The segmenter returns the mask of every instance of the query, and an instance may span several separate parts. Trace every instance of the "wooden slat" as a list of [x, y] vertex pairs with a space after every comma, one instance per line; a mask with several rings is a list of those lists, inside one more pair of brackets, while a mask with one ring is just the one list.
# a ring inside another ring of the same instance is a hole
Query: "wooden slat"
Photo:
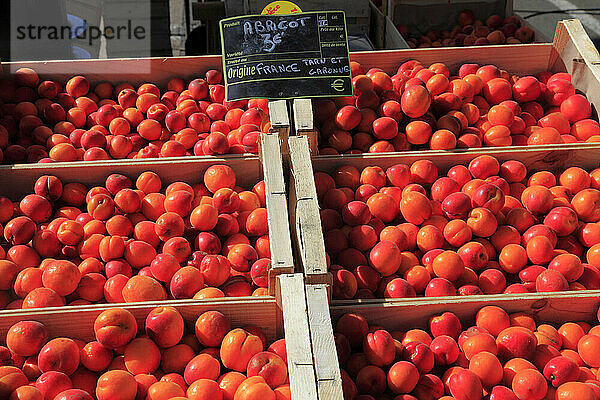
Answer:
[[27, 67], [38, 71], [41, 79], [54, 79], [64, 83], [74, 75], [71, 71], [77, 71], [78, 74], [86, 76], [92, 85], [107, 81], [113, 83], [128, 82], [134, 85], [149, 82], [155, 83], [160, 87], [165, 87], [168, 80], [175, 76], [191, 79], [197, 78], [210, 69], [222, 70], [222, 58], [219, 54], [209, 56], [162, 57], [144, 58], [116, 59], [73, 60], [55, 61], [14, 62], [2, 63], [3, 73], [14, 73], [18, 68]]
[[281, 145], [281, 152], [284, 154], [288, 154], [287, 139], [290, 133], [290, 120], [288, 110], [288, 104], [286, 100], [269, 101], [269, 113], [271, 125], [271, 133], [278, 132]]
[[431, 316], [447, 311], [453, 312], [462, 320], [472, 320], [479, 309], [487, 305], [497, 305], [510, 313], [523, 311], [532, 313], [542, 321], [561, 323], [569, 321], [597, 321], [596, 313], [600, 304], [600, 290], [580, 291], [545, 293], [491, 295], [483, 296], [448, 297], [432, 299], [425, 298], [417, 299], [375, 301], [366, 300], [359, 303], [346, 301], [342, 302], [335, 302], [331, 308], [331, 313], [334, 325], [344, 313], [352, 312], [361, 314], [372, 324], [380, 325], [392, 330], [407, 330], [413, 328], [422, 328], [426, 327]]
[[369, 1], [370, 15], [371, 13], [370, 22], [369, 36], [376, 49], [385, 49], [385, 31], [386, 27], [385, 23], [386, 17], [375, 5], [372, 1]]
[[575, 87], [585, 93], [589, 101], [592, 103], [596, 110], [600, 110], [600, 55], [584, 29], [580, 21], [575, 19], [571, 19], [562, 21], [558, 23], [554, 39], [553, 46], [554, 50], [551, 54], [548, 64], [548, 68], [553, 71], [563, 69], [572, 74], [572, 82]]
[[295, 204], [294, 209], [295, 240], [298, 252], [300, 264], [301, 264], [308, 283], [320, 283], [331, 284], [331, 277], [327, 271], [327, 267], [324, 242], [320, 221], [319, 207], [307, 139], [301, 136], [293, 136], [289, 138], [291, 169], [291, 189], [294, 193]]
[[318, 154], [318, 144], [319, 140], [316, 128], [315, 130], [312, 106], [312, 101], [309, 99], [294, 99], [293, 105], [294, 133], [299, 136], [306, 136], [308, 139], [309, 147], [311, 154], [316, 155]]
[[35, 181], [42, 175], [54, 175], [66, 182], [77, 182], [87, 185], [95, 185], [104, 182], [107, 176], [113, 173], [119, 173], [134, 179], [144, 171], [153, 171], [160, 175], [163, 185], [177, 181], [188, 181], [194, 183], [202, 181], [204, 171], [210, 166], [216, 164], [227, 164], [235, 171], [238, 186], [250, 188], [260, 180], [260, 162], [258, 156], [230, 156], [226, 158], [209, 156], [195, 157], [168, 158], [140, 160], [123, 160], [85, 161], [73, 163], [56, 163], [34, 164], [0, 165], [0, 195], [16, 200], [26, 194], [32, 193]]
[[146, 316], [154, 308], [167, 305], [175, 307], [192, 327], [200, 313], [210, 310], [217, 310], [223, 313], [230, 321], [233, 326], [255, 325], [263, 329], [269, 342], [277, 339], [276, 332], [282, 328], [277, 326], [276, 312], [277, 306], [275, 299], [268, 297], [250, 298], [229, 298], [198, 300], [175, 300], [167, 302], [154, 302], [122, 303], [48, 308], [44, 309], [25, 309], [0, 311], [0, 343], [4, 343], [8, 329], [15, 323], [22, 320], [34, 320], [43, 323], [48, 329], [50, 337], [64, 336], [89, 341], [94, 340], [93, 323], [97, 316], [107, 308], [120, 307], [128, 310], [136, 317], [138, 324], [138, 331], [142, 333]]
[[344, 399], [342, 389], [341, 376], [329, 310], [328, 298], [326, 285], [306, 285], [306, 296], [308, 308], [308, 315], [312, 345], [314, 355], [317, 378], [317, 387], [319, 399], [324, 400], [340, 400]]
[[288, 370], [292, 399], [314, 400], [318, 399], [315, 368], [309, 328], [307, 303], [304, 286], [304, 280], [302, 274], [295, 274], [291, 275], [278, 275], [279, 287], [277, 298], [281, 305], [286, 332], [286, 347], [288, 359]]
[[524, 44], [520, 45], [498, 46], [478, 46], [425, 49], [391, 50], [372, 52], [356, 52], [350, 54], [350, 60], [360, 62], [367, 69], [377, 66], [389, 74], [395, 74], [401, 63], [408, 60], [415, 59], [427, 65], [437, 62], [444, 62], [452, 71], [457, 70], [459, 66], [465, 63], [471, 63], [492, 64], [517, 74], [537, 73], [547, 68], [547, 61], [552, 50], [552, 44]]
[[270, 294], [274, 296], [275, 284], [275, 278], [280, 274], [294, 273], [294, 262], [292, 252], [292, 248], [286, 191], [286, 187], [283, 174], [283, 162], [280, 147], [280, 139], [278, 133], [272, 134], [261, 134], [260, 139], [261, 158], [265, 183], [265, 190], [267, 194], [267, 220], [269, 228], [271, 259], [271, 264], [269, 272], [269, 286]]
[[449, 152], [445, 151], [419, 151], [399, 153], [369, 153], [350, 155], [328, 156], [321, 156], [313, 157], [313, 167], [315, 171], [331, 172], [336, 168], [343, 165], [352, 165], [360, 169], [369, 166], [377, 165], [383, 168], [387, 168], [395, 164], [405, 164], [409, 165], [418, 160], [426, 158], [431, 161], [437, 166], [440, 173], [444, 173], [453, 166], [461, 164], [465, 165], [477, 156], [485, 154], [496, 157], [500, 163], [509, 160], [517, 160], [523, 162], [527, 167], [529, 171], [547, 170], [556, 171], [572, 166], [578, 166], [590, 170], [600, 166], [600, 145], [592, 143], [577, 143], [567, 147], [558, 145], [524, 146], [519, 146], [499, 148], [491, 147]]
[[385, 24], [385, 28], [384, 49], [410, 49], [406, 41], [399, 32], [396, 26], [390, 18], [386, 16]]

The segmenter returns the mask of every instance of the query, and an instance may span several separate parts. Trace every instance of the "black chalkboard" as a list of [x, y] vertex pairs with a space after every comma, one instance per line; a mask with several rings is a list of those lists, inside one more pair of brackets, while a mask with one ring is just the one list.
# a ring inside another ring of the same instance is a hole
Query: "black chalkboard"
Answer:
[[313, 97], [353, 96], [345, 18], [343, 11], [319, 11], [287, 15], [260, 15], [229, 18], [220, 21], [226, 94], [226, 101], [253, 98], [282, 99]]

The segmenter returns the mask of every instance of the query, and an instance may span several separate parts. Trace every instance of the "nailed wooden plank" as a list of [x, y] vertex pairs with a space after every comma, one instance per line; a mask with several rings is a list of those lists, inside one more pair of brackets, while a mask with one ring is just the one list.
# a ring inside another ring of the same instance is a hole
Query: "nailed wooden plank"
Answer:
[[269, 271], [270, 293], [274, 295], [274, 280], [277, 275], [284, 273], [294, 273], [294, 262], [292, 252], [292, 244], [291, 240], [286, 191], [286, 187], [283, 174], [283, 161], [280, 149], [280, 135], [276, 134], [260, 134], [260, 150], [267, 197], [267, 220], [269, 228], [271, 256], [271, 266]]
[[572, 76], [571, 81], [577, 89], [583, 91], [596, 110], [600, 110], [600, 55], [584, 29], [580, 21], [575, 19], [571, 19], [562, 21], [558, 23], [553, 44], [553, 51], [548, 62], [548, 68], [554, 71], [562, 69], [568, 71]]
[[374, 45], [376, 49], [381, 49], [385, 48], [385, 31], [386, 27], [385, 23], [386, 17], [375, 5], [372, 1], [369, 1], [369, 6], [371, 15], [370, 20], [370, 25], [369, 36]]
[[137, 160], [124, 159], [120, 160], [85, 161], [73, 163], [22, 164], [10, 165], [0, 165], [0, 194], [15, 200], [19, 197], [32, 192], [35, 181], [42, 175], [52, 175], [56, 176], [65, 182], [77, 182], [87, 185], [94, 185], [104, 182], [107, 176], [113, 173], [119, 173], [134, 179], [144, 171], [152, 171], [160, 175], [164, 185], [177, 181], [189, 181], [193, 183], [202, 181], [204, 172], [209, 166], [217, 164], [228, 164], [236, 174], [236, 184], [243, 187], [250, 188], [260, 180], [260, 162], [258, 156], [230, 156], [226, 158], [213, 156], [190, 156], [184, 157]]
[[304, 272], [309, 283], [331, 283], [331, 278], [329, 273], [328, 275], [324, 240], [321, 226], [319, 209], [317, 199], [304, 199], [298, 201], [296, 208], [297, 217], [296, 224], [297, 238]]
[[309, 198], [316, 198], [316, 187], [314, 183], [313, 173], [311, 165], [311, 160], [307, 138], [300, 136], [291, 137], [289, 142], [290, 148], [291, 173], [296, 183], [296, 192], [298, 199]]
[[45, 324], [48, 329], [50, 337], [66, 336], [87, 341], [94, 340], [94, 332], [93, 325], [94, 321], [99, 314], [108, 308], [119, 307], [129, 310], [137, 319], [139, 332], [142, 332], [146, 315], [156, 307], [168, 305], [176, 308], [189, 323], [193, 324], [201, 313], [211, 310], [217, 310], [223, 313], [230, 321], [233, 326], [255, 325], [262, 328], [269, 342], [277, 339], [276, 334], [277, 329], [276, 322], [276, 302], [274, 298], [265, 297], [255, 298], [229, 298], [198, 300], [175, 300], [167, 302], [149, 302], [105, 304], [48, 308], [42, 309], [25, 309], [0, 311], [0, 343], [4, 344], [7, 331], [14, 323], [24, 320], [34, 320]]
[[293, 108], [294, 130], [295, 134], [299, 136], [307, 136], [310, 150], [313, 155], [318, 154], [318, 133], [315, 128], [312, 107], [312, 101], [309, 99], [295, 99], [293, 103]]
[[25, 67], [37, 70], [41, 79], [52, 79], [64, 83], [74, 75], [71, 71], [78, 71], [78, 74], [86, 76], [92, 86], [100, 82], [122, 83], [127, 82], [136, 85], [150, 81], [162, 88], [166, 87], [168, 80], [176, 76], [186, 79], [194, 79], [201, 76], [209, 69], [215, 69], [222, 70], [222, 57], [218, 55], [206, 56], [164, 57], [79, 60], [48, 61], [14, 62], [2, 63], [2, 69], [5, 74], [14, 73], [18, 68]]
[[277, 275], [285, 273], [292, 273], [296, 270], [292, 252], [292, 244], [288, 217], [286, 195], [284, 194], [273, 194], [270, 201], [268, 202], [269, 210], [267, 217], [269, 229], [271, 257], [271, 265], [269, 271], [269, 284], [270, 294], [273, 295], [274, 284], [274, 280]]
[[517, 160], [523, 162], [527, 167], [529, 171], [547, 170], [556, 171], [572, 166], [579, 166], [586, 169], [592, 169], [600, 166], [600, 145], [592, 143], [578, 143], [567, 146], [555, 145], [527, 146], [518, 146], [499, 148], [492, 147], [450, 152], [446, 151], [419, 151], [399, 153], [368, 153], [352, 155], [328, 156], [313, 157], [313, 167], [315, 171], [331, 172], [336, 168], [343, 165], [352, 165], [360, 169], [368, 166], [377, 165], [383, 168], [387, 168], [397, 163], [409, 165], [420, 159], [426, 158], [431, 161], [437, 166], [440, 173], [444, 173], [450, 168], [455, 165], [461, 164], [465, 165], [473, 159], [480, 155], [490, 155], [496, 157], [500, 163], [509, 160]]
[[303, 277], [302, 274], [279, 275], [278, 293], [277, 298], [283, 311], [283, 319], [285, 327], [286, 347], [288, 358], [288, 370], [292, 399], [301, 399], [314, 400], [318, 399], [316, 376], [308, 319], [308, 312]]
[[290, 121], [288, 111], [288, 104], [286, 100], [269, 101], [269, 114], [271, 125], [271, 133], [275, 132], [279, 134], [279, 138], [281, 143], [281, 151], [286, 155], [288, 151], [287, 146], [287, 139], [290, 133]]
[[489, 63], [517, 74], [536, 73], [547, 68], [547, 62], [553, 47], [549, 44], [523, 44], [521, 45], [499, 46], [478, 46], [443, 48], [427, 49], [391, 50], [372, 52], [356, 52], [350, 54], [350, 60], [359, 62], [367, 69], [377, 66], [389, 74], [395, 74], [400, 64], [405, 61], [415, 59], [427, 65], [437, 62], [444, 62], [451, 70], [455, 70], [464, 63]]
[[392, 330], [406, 330], [412, 327], [423, 328], [427, 325], [429, 318], [433, 315], [448, 311], [455, 313], [461, 320], [472, 320], [479, 309], [487, 305], [495, 305], [501, 307], [510, 313], [523, 311], [532, 313], [542, 321], [561, 323], [568, 321], [597, 321], [596, 313], [600, 304], [600, 291], [596, 290], [582, 291], [543, 293], [489, 295], [479, 296], [428, 298], [396, 300], [381, 300], [377, 301], [365, 300], [360, 302], [338, 301], [334, 302], [331, 308], [331, 313], [334, 324], [343, 314], [350, 312], [360, 313], [372, 324], [380, 325]]
[[331, 278], [327, 271], [327, 267], [324, 241], [320, 221], [320, 214], [307, 138], [300, 136], [290, 137], [290, 144], [291, 175], [293, 182], [292, 189], [294, 193], [295, 203], [294, 209], [295, 237], [300, 262], [308, 282], [323, 283], [331, 283]]
[[329, 310], [327, 291], [326, 285], [316, 284], [314, 285], [306, 285], [306, 295], [308, 310], [308, 316], [315, 366], [317, 377], [317, 388], [320, 399], [337, 399], [341, 400], [344, 399], [342, 389], [341, 376]]
[[399, 32], [396, 26], [389, 17], [386, 16], [385, 21], [385, 28], [384, 49], [408, 49], [409, 47], [406, 41]]
[[295, 99], [293, 105], [294, 131], [295, 135], [300, 136], [304, 136], [307, 138], [310, 151], [310, 154], [314, 155], [318, 155], [319, 134], [314, 124], [314, 119], [312, 107], [312, 100], [308, 99]]

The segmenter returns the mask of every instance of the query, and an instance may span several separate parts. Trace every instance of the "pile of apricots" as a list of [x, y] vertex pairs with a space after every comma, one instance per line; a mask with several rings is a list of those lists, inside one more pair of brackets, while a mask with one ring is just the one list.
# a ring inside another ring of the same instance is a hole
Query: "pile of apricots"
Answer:
[[422, 35], [409, 32], [405, 25], [398, 25], [397, 27], [401, 35], [405, 38], [410, 48], [450, 47], [455, 46], [473, 46], [507, 44], [525, 44], [533, 42], [535, 38], [535, 33], [531, 28], [522, 26], [519, 18], [515, 15], [504, 18], [496, 14], [490, 16], [484, 21], [478, 20], [472, 10], [465, 10], [459, 13], [457, 23], [452, 29], [443, 31], [431, 30]]
[[114, 86], [108, 82], [97, 83], [92, 89], [87, 77], [75, 75], [65, 83], [41, 79], [35, 71], [29, 68], [20, 68], [9, 78], [0, 80], [0, 160], [7, 164], [19, 163], [89, 161], [112, 159], [172, 157], [195, 155], [209, 155], [257, 153], [259, 133], [269, 131], [268, 100], [242, 100], [231, 102], [224, 101], [225, 92], [222, 73], [216, 70], [208, 70], [204, 77], [187, 82], [177, 77], [170, 79], [164, 91], [152, 83], [143, 83], [136, 88], [127, 82]]
[[591, 326], [588, 322], [568, 322], [554, 325], [545, 321], [538, 321], [534, 315], [524, 312], [509, 314], [498, 306], [486, 306], [478, 310], [474, 323], [462, 323], [455, 314], [448, 312], [433, 316], [428, 321], [427, 330], [402, 327], [402, 331], [390, 331], [382, 327], [368, 323], [368, 316], [350, 313], [343, 315], [337, 322], [335, 338], [342, 377], [345, 400], [393, 399], [398, 400], [522, 400], [596, 400], [600, 398], [600, 325]]
[[558, 172], [540, 171], [530, 174], [521, 162], [512, 160], [501, 163], [491, 156], [482, 155], [475, 158], [467, 165], [455, 165], [444, 176], [430, 160], [418, 160], [411, 165], [397, 164], [386, 169], [376, 166], [368, 166], [361, 170], [349, 165], [340, 166], [331, 173], [315, 172], [316, 189], [321, 209], [321, 220], [330, 271], [334, 276], [333, 297], [340, 299], [365, 298], [396, 298], [510, 293], [551, 292], [600, 288], [600, 168], [589, 172], [576, 166]]
[[134, 181], [120, 173], [107, 176], [103, 186], [89, 188], [79, 183], [66, 183], [53, 176], [42, 176], [35, 183], [34, 192], [15, 202], [0, 196], [0, 219], [3, 235], [0, 245], [0, 309], [33, 308], [90, 304], [236, 296], [266, 295], [268, 283], [267, 273], [270, 263], [270, 251], [264, 181], [260, 181], [249, 191], [236, 186], [236, 175], [229, 166], [216, 164], [205, 169], [203, 183], [175, 182], [165, 186], [156, 173], [147, 171], [139, 175]]
[[46, 325], [35, 321], [19, 321], [7, 331], [5, 346], [0, 346], [0, 398], [10, 400], [247, 400], [257, 399], [270, 400], [291, 400], [287, 370], [287, 354], [284, 338], [269, 344], [263, 331], [255, 326], [232, 328], [229, 320], [219, 311], [208, 311], [201, 314], [187, 334], [184, 319], [174, 307], [157, 307], [148, 314], [139, 334], [136, 318], [128, 311], [121, 308], [112, 308], [102, 312], [92, 324], [96, 340], [87, 342], [66, 337], [50, 337]]
[[525, 76], [514, 75], [493, 65], [464, 64], [451, 74], [449, 67], [442, 63], [435, 63], [427, 67], [418, 61], [410, 60], [400, 65], [395, 75], [391, 76], [377, 67], [366, 71], [358, 62], [351, 62], [354, 96], [315, 100], [314, 105], [315, 122], [319, 130], [320, 151], [322, 155], [390, 152], [412, 150], [448, 150], [459, 148], [495, 147], [573, 143], [578, 142], [600, 142], [600, 125], [592, 118], [592, 107], [584, 95], [576, 92], [569, 73], [552, 73], [547, 71]]

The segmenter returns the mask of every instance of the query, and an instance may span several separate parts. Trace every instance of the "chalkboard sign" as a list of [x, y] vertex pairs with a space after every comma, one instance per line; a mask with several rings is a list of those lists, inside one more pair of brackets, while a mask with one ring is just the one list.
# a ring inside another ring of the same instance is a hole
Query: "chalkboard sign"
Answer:
[[352, 82], [348, 50], [345, 17], [343, 11], [319, 11], [288, 15], [263, 15], [228, 18], [220, 21], [226, 94], [226, 101], [253, 98], [282, 99], [312, 97], [352, 96]]

